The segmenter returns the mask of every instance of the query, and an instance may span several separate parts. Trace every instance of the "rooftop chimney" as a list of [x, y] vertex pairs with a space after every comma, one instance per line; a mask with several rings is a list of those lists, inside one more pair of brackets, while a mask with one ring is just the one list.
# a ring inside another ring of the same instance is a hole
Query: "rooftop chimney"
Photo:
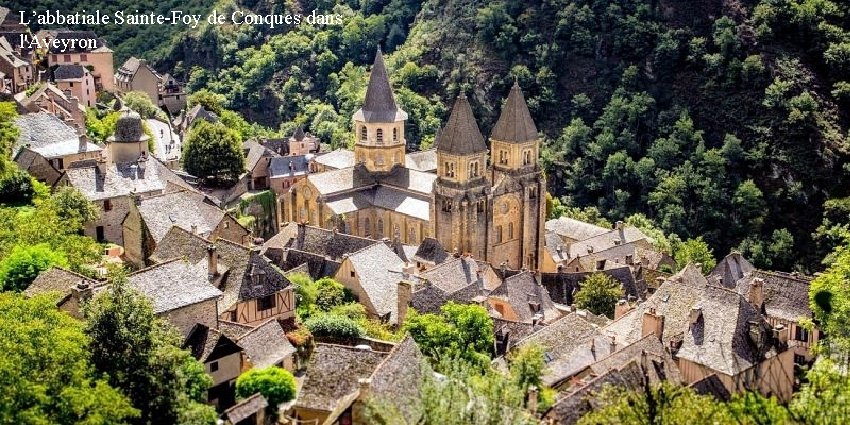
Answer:
[[643, 315], [641, 338], [651, 334], [654, 334], [661, 340], [663, 336], [664, 322], [664, 316], [660, 314], [657, 314], [655, 308], [649, 308]]
[[536, 414], [538, 409], [539, 397], [539, 391], [536, 386], [532, 385], [533, 386], [529, 386], [528, 391], [527, 410], [532, 414]]
[[702, 308], [700, 307], [694, 307], [690, 309], [689, 318], [689, 322], [691, 326], [695, 325], [702, 317]]
[[211, 281], [218, 275], [217, 259], [218, 261], [217, 249], [215, 245], [211, 244], [207, 246], [208, 272], [208, 276]]
[[357, 400], [362, 401], [367, 400], [370, 395], [371, 389], [371, 378], [359, 378], [358, 381], [359, 392]]
[[401, 326], [406, 318], [407, 311], [412, 299], [412, 283], [408, 281], [403, 280], [398, 282], [398, 325]]
[[196, 224], [192, 224], [191, 227], [191, 232], [193, 235], [197, 235], [198, 233], [198, 226]]
[[624, 222], [622, 221], [617, 221], [615, 224], [615, 229], [618, 230], [623, 230], [624, 228]]
[[750, 304], [755, 308], [760, 311], [762, 311], [764, 303], [764, 280], [761, 278], [755, 278], [750, 282], [749, 289], [747, 295], [747, 299]]
[[628, 313], [632, 309], [626, 299], [620, 299], [615, 306], [614, 316], [614, 320], [616, 320]]

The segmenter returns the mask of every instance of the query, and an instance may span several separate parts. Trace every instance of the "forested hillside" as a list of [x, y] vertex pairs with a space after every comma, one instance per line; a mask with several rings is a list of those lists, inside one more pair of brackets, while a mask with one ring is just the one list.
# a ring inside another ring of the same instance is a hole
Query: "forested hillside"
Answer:
[[[537, 124], [546, 139], [544, 157], [551, 193], [567, 206], [596, 208], [611, 221], [641, 212], [665, 232], [685, 239], [703, 236], [718, 257], [737, 247], [762, 267], [816, 271], [824, 255], [849, 233], [848, 171], [850, 84], [850, 3], [836, 0], [499, 0], [307, 0], [286, 2], [288, 11], [307, 14], [313, 9], [343, 15], [343, 26], [281, 28], [210, 26], [157, 37], [105, 33], [119, 43], [117, 51], [144, 53], [145, 43], [160, 42], [153, 57], [162, 69], [173, 70], [187, 79], [192, 90], [208, 89], [225, 96], [227, 107], [264, 126], [284, 133], [300, 123], [336, 146], [348, 144], [350, 117], [363, 98], [368, 66], [378, 46], [385, 50], [399, 100], [410, 113], [409, 132], [414, 146], [429, 147], [453, 97], [462, 91], [470, 95], [483, 132], [488, 133], [514, 78], [522, 85]], [[282, 4], [268, 0], [224, 0], [214, 6], [223, 12], [238, 7], [265, 13], [282, 10]], [[148, 6], [165, 8], [168, 1]]]

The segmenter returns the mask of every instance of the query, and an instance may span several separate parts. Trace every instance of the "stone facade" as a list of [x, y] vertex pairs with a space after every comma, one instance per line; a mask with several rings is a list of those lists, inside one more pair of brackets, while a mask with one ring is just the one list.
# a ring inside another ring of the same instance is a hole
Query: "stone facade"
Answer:
[[193, 327], [197, 324], [201, 324], [213, 328], [217, 327], [218, 320], [217, 315], [217, 299], [210, 299], [205, 301], [161, 313], [157, 316], [166, 320], [177, 328], [181, 333], [184, 338], [189, 335]]

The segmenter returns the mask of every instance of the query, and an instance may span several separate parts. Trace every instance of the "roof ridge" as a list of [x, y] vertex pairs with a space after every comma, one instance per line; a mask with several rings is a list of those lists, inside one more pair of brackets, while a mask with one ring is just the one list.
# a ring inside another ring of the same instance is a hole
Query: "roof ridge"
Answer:
[[273, 321], [277, 321], [277, 319], [273, 317], [268, 319], [247, 331], [238, 338], [236, 342], [240, 341], [250, 334], [251, 334], [262, 327]]
[[[175, 257], [170, 259], [169, 259], [153, 265], [140, 269], [129, 274], [128, 277], [136, 275], [141, 273], [146, 272], [159, 267], [172, 263], [176, 261], [183, 260], [186, 258], [184, 257]], [[192, 264], [186, 260], [187, 266]]]
[[172, 224], [172, 225], [168, 232], [166, 232], [166, 236], [171, 230], [175, 229], [208, 243], [209, 244], [214, 244], [214, 242], [190, 231], [177, 224]]
[[100, 279], [88, 277], [79, 273], [60, 266], [55, 265], [48, 269], [48, 270], [52, 269], [56, 269], [73, 275], [87, 280], [96, 282], [100, 282], [105, 281]]
[[386, 353], [386, 356], [380, 360], [380, 361], [373, 370], [369, 378], [373, 380], [377, 374], [386, 363], [390, 360], [391, 356], [395, 353], [400, 349], [401, 345], [410, 339], [412, 340], [412, 336], [408, 333], [405, 333], [405, 337], [401, 340], [393, 345], [390, 351]]

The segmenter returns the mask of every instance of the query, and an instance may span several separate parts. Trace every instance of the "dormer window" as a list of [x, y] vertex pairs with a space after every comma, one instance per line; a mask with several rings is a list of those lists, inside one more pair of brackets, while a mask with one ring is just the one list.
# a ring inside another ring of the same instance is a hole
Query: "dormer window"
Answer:
[[376, 137], [377, 143], [383, 143], [383, 130], [381, 129], [377, 129], [376, 133]]

